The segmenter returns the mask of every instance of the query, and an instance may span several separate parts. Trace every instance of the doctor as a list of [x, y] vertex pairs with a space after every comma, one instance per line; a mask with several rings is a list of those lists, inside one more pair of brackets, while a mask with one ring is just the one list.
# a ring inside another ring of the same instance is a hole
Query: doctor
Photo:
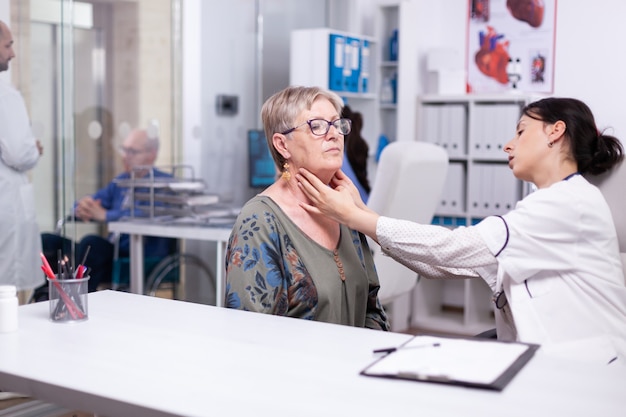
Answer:
[[312, 205], [302, 205], [313, 213], [321, 212], [353, 229], [363, 232], [379, 242], [384, 252], [426, 278], [482, 278], [491, 288], [494, 294], [498, 339], [542, 344], [542, 349], [564, 357], [601, 364], [626, 364], [626, 289], [615, 227], [609, 207], [600, 191], [580, 174], [602, 174], [623, 160], [623, 147], [616, 138], [598, 131], [591, 110], [579, 100], [564, 98], [547, 98], [530, 104], [524, 108], [514, 137], [505, 145], [509, 166], [516, 178], [535, 184], [538, 189], [519, 202], [514, 210], [502, 216], [491, 216], [474, 226], [449, 229], [379, 216], [360, 201], [356, 189], [340, 172], [328, 188], [304, 169], [296, 176]]
[[[41, 244], [39, 231], [35, 216], [34, 192], [26, 172], [35, 166], [42, 152], [42, 146], [33, 136], [24, 102], [19, 92], [7, 83], [0, 79], [0, 284], [15, 285], [19, 291], [30, 290], [44, 283], [44, 277], [40, 269], [40, 260]], [[8, 71], [9, 61], [15, 57], [12, 34], [7, 25], [0, 20], [0, 72]]]

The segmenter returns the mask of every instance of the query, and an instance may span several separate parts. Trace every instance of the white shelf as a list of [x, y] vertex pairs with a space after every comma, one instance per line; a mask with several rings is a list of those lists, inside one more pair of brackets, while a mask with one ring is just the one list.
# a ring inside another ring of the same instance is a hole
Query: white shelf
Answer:
[[430, 280], [422, 278], [416, 288], [413, 295], [413, 303], [414, 309], [412, 317], [411, 326], [427, 332], [444, 333], [462, 335], [474, 335], [494, 327], [495, 323], [490, 291], [486, 283], [480, 279], [464, 280]]
[[[418, 97], [417, 119], [418, 123], [418, 140], [435, 143], [445, 148], [451, 157], [445, 190], [435, 216], [434, 223], [449, 227], [474, 224], [489, 215], [507, 213], [527, 192], [528, 186], [514, 177], [508, 166], [504, 145], [514, 136], [517, 122], [525, 105], [540, 97], [512, 93], [504, 94], [428, 95]], [[465, 280], [451, 284], [445, 281], [422, 279], [414, 292], [412, 326], [425, 330], [468, 335], [477, 334], [495, 326], [490, 288], [482, 279]], [[458, 300], [451, 307], [454, 312], [450, 312], [450, 300]]]
[[[324, 28], [295, 30], [291, 32], [290, 47], [290, 85], [296, 85], [317, 86], [332, 90], [344, 97], [375, 98], [376, 94], [372, 88], [375, 84], [372, 71], [371, 56], [377, 53], [375, 40], [371, 37]], [[363, 55], [364, 50], [370, 55]], [[346, 79], [346, 84], [341, 81]], [[339, 85], [335, 84], [337, 80]]]
[[398, 68], [398, 61], [382, 61], [380, 65], [382, 69], [383, 68], [391, 68], [393, 69]]
[[521, 110], [526, 104], [539, 98], [537, 95], [505, 94], [429, 95], [418, 97], [418, 139], [435, 143], [445, 148], [450, 155], [451, 167], [447, 186], [436, 214], [447, 217], [452, 214], [443, 203], [458, 200], [457, 207], [462, 207], [461, 211], [453, 211], [458, 219], [457, 224], [472, 224], [489, 215], [506, 213], [526, 194], [527, 186], [515, 178], [508, 168], [508, 158], [503, 146], [515, 135], [515, 127], [520, 116]]
[[377, 95], [373, 93], [358, 93], [343, 91], [335, 91], [337, 94], [344, 98], [360, 99], [367, 100], [374, 100], [379, 99]]
[[[397, 60], [390, 60], [390, 40], [394, 30], [400, 30], [399, 26], [400, 22], [399, 17], [400, 9], [400, 5], [386, 5], [379, 7], [378, 12], [377, 27], [376, 29], [378, 41], [381, 46], [378, 50], [379, 74], [378, 78], [379, 84], [378, 86], [381, 99], [379, 107], [380, 111], [378, 119], [380, 127], [380, 133], [386, 136], [390, 141], [394, 141], [398, 139], [398, 118], [397, 114], [398, 92], [401, 82], [399, 77], [400, 55]], [[394, 98], [390, 100], [384, 97], [390, 94]], [[390, 86], [385, 86], [386, 81], [390, 83]], [[395, 83], [395, 88], [391, 83]], [[392, 91], [385, 91], [389, 89]]]
[[[290, 85], [317, 86], [335, 91], [355, 111], [362, 112], [364, 123], [362, 133], [371, 150], [375, 151], [380, 130], [380, 126], [378, 122], [379, 104], [379, 68], [378, 64], [379, 48], [377, 40], [373, 37], [326, 28], [294, 30], [291, 34], [290, 59]], [[359, 53], [359, 78], [357, 91], [348, 91], [342, 88], [334, 88], [330, 73], [337, 70], [336, 64], [337, 60], [344, 59], [341, 65], [348, 63], [348, 59], [334, 56], [335, 50], [330, 45], [337, 35], [347, 39], [359, 41], [361, 46]], [[367, 44], [369, 55], [363, 56], [363, 44]], [[363, 83], [363, 72], [368, 82]]]
[[477, 322], [466, 324], [462, 315], [444, 312], [440, 314], [426, 317], [414, 317], [412, 323], [412, 327], [416, 328], [425, 333], [441, 333], [468, 336], [473, 336], [495, 327], [494, 321]]
[[461, 103], [514, 103], [525, 104], [544, 97], [540, 95], [535, 95], [523, 94], [513, 91], [515, 92], [503, 93], [480, 93], [458, 94], [427, 94], [421, 95], [419, 99], [421, 103], [452, 103], [456, 102]]

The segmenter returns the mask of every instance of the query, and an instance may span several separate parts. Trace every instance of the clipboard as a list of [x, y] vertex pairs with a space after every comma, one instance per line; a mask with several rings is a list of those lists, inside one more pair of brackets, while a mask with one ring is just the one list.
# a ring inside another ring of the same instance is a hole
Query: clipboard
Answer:
[[501, 391], [531, 359], [540, 345], [526, 343], [497, 341], [492, 339], [422, 336], [416, 336], [400, 346], [374, 351], [384, 355], [361, 371], [361, 375], [367, 376], [446, 384], [491, 390]]

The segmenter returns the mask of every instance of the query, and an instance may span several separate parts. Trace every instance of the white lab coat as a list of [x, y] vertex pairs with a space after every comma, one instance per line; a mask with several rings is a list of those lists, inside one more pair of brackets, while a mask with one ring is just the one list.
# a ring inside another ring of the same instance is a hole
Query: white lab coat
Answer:
[[490, 250], [497, 255], [498, 263], [495, 290], [504, 289], [515, 321], [514, 328], [507, 326], [503, 314], [497, 314], [498, 337], [541, 344], [543, 348], [563, 356], [605, 364], [617, 355], [623, 364], [626, 360], [626, 292], [616, 233], [610, 210], [600, 191], [579, 174], [566, 181], [559, 182], [546, 189], [536, 191], [519, 203], [514, 210], [500, 218], [490, 217], [476, 226]]
[[0, 284], [15, 284], [19, 290], [32, 289], [46, 282], [40, 267], [41, 238], [35, 215], [34, 191], [26, 172], [35, 166], [40, 156], [32, 131], [24, 102], [19, 92], [8, 84], [0, 80]]
[[626, 290], [615, 228], [609, 207], [599, 190], [579, 174], [565, 181], [561, 181], [548, 188], [536, 191], [517, 204], [516, 209], [501, 217], [490, 216], [475, 226], [450, 229], [383, 217], [378, 220], [376, 232], [383, 251], [427, 278], [467, 278], [480, 276], [495, 292], [503, 289], [508, 299], [505, 309], [496, 311], [496, 326], [499, 339], [541, 344], [542, 350], [573, 359], [605, 364], [617, 357], [617, 363], [626, 364]]

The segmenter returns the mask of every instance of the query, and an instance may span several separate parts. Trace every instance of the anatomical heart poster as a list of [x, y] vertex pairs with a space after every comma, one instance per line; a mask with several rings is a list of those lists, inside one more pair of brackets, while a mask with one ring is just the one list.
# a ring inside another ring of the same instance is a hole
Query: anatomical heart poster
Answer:
[[553, 92], [554, 60], [554, 50], [557, 0], [469, 0], [469, 16], [467, 48], [467, 91], [477, 93], [511, 91], [549, 93]]

